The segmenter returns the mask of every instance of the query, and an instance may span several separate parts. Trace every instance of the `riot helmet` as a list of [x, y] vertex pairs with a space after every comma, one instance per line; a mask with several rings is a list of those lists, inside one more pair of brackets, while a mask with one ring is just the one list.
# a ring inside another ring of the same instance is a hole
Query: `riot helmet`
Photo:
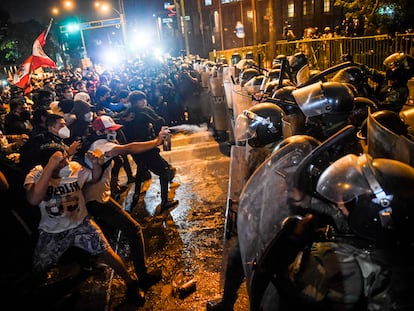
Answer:
[[254, 59], [254, 55], [252, 51], [249, 51], [247, 54], [246, 52], [245, 59], [252, 59], [253, 60]]
[[356, 66], [349, 66], [351, 67], [344, 68], [340, 70], [335, 74], [331, 80], [332, 81], [339, 82], [348, 83], [355, 86], [357, 89], [367, 84], [368, 80], [367, 76], [364, 73], [361, 68], [360, 68]]
[[289, 145], [292, 146], [306, 144], [313, 147], [314, 148], [320, 145], [321, 143], [320, 141], [313, 137], [308, 135], [292, 135], [294, 136], [287, 137], [285, 138], [274, 147], [273, 153], [274, 153], [285, 147]]
[[404, 83], [410, 79], [414, 72], [414, 58], [411, 56], [404, 53], [393, 53], [385, 59], [383, 63], [386, 69], [386, 79], [394, 81], [399, 81]]
[[388, 129], [394, 133], [398, 135], [401, 135], [406, 136], [408, 133], [408, 127], [401, 118], [398, 113], [395, 112], [390, 110], [381, 110], [373, 113], [372, 116], [375, 120]]
[[240, 80], [240, 85], [243, 86], [245, 85], [245, 83], [254, 77], [260, 75], [260, 73], [257, 69], [251, 68], [246, 68], [240, 73], [239, 82]]
[[268, 103], [264, 102], [255, 105], [248, 110], [243, 111], [236, 119], [235, 134], [236, 141], [247, 141], [248, 144], [253, 147], [262, 147], [270, 143], [278, 141], [283, 138], [283, 122], [282, 122], [284, 115], [283, 110], [273, 103]]
[[353, 92], [350, 87], [342, 83], [330, 81], [331, 82], [319, 82], [300, 88], [293, 90], [292, 94], [303, 113], [308, 117], [318, 116], [324, 114], [338, 114], [349, 113], [353, 110], [355, 105]]
[[[371, 114], [371, 117], [379, 123], [379, 125], [397, 135], [408, 136], [408, 125], [404, 123], [403, 119], [401, 118], [399, 114], [393, 111], [389, 110], [380, 110]], [[367, 140], [367, 122], [364, 122], [361, 127], [361, 129], [358, 133], [360, 139]]]
[[412, 188], [414, 181], [414, 168], [402, 162], [390, 159], [378, 158], [374, 159], [368, 154], [357, 155], [349, 154], [331, 164], [321, 175], [317, 183], [316, 190], [321, 197], [333, 203], [347, 216], [351, 230], [360, 237], [377, 242], [384, 242], [388, 238], [413, 241], [412, 233], [414, 210], [412, 206], [414, 195]]
[[310, 76], [310, 68], [309, 70], [308, 62], [306, 56], [303, 52], [298, 52], [293, 55], [289, 57], [288, 56], [289, 66], [289, 72], [293, 81], [299, 86], [309, 80]]

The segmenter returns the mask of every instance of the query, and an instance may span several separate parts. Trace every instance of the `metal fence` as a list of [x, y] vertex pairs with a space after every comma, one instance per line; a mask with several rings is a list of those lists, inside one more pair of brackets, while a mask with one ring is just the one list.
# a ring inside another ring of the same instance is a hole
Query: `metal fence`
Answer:
[[372, 68], [383, 70], [383, 60], [389, 55], [395, 52], [403, 52], [414, 56], [414, 33], [408, 34], [396, 34], [395, 38], [388, 35], [384, 35], [357, 37], [341, 37], [310, 39], [304, 39], [292, 41], [277, 41], [274, 46], [269, 43], [256, 46], [252, 46], [221, 51], [215, 51], [210, 54], [210, 59], [223, 56], [230, 62], [233, 54], [237, 53], [243, 58], [248, 52], [252, 52], [256, 60], [262, 67], [269, 68], [273, 58], [277, 55], [283, 54], [288, 56], [300, 51], [304, 52], [307, 55], [309, 63], [313, 69], [323, 70], [341, 62], [341, 56], [344, 54], [352, 55], [355, 62], [362, 63]]

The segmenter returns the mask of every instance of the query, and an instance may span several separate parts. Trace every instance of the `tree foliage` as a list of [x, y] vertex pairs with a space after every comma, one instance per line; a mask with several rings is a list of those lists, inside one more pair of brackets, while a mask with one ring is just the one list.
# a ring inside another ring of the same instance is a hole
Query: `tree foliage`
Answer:
[[412, 23], [414, 5], [412, 0], [335, 0], [334, 5], [344, 8], [345, 17], [349, 18], [356, 17], [364, 17], [365, 20], [371, 23], [383, 33], [403, 32], [408, 29], [412, 28], [413, 22]]

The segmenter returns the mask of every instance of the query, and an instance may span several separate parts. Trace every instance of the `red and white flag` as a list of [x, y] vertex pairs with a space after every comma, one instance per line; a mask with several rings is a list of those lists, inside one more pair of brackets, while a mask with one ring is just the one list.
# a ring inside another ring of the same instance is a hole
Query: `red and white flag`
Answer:
[[19, 71], [19, 75], [15, 74], [13, 78], [13, 84], [23, 89], [25, 89], [30, 83], [31, 68], [32, 60], [32, 56], [31, 54], [23, 63]]
[[54, 61], [47, 56], [43, 49], [44, 44], [45, 46], [46, 40], [45, 36], [47, 31], [43, 31], [34, 42], [32, 50], [32, 71], [36, 70], [37, 68], [44, 67], [56, 68], [56, 65]]
[[32, 51], [32, 55], [27, 58], [23, 63], [20, 68], [19, 73], [14, 75], [12, 83], [17, 86], [21, 88], [26, 90], [30, 89], [31, 83], [31, 73], [37, 69], [41, 67], [47, 67], [55, 69], [56, 65], [54, 61], [47, 56], [43, 49], [46, 42], [46, 38], [51, 25], [51, 22], [47, 31], [43, 31], [36, 39], [33, 44]]

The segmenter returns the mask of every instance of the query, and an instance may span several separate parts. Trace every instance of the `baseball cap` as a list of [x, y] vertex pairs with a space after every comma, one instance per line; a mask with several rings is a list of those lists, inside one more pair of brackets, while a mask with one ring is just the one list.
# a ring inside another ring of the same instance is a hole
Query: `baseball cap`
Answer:
[[89, 104], [91, 103], [91, 99], [89, 94], [85, 92], [81, 91], [82, 92], [79, 92], [75, 94], [73, 99], [74, 101], [79, 100], [81, 100], [87, 102]]
[[107, 130], [111, 130], [115, 131], [123, 127], [123, 125], [117, 124], [114, 121], [110, 116], [107, 116], [103, 115], [105, 116], [100, 116], [95, 119], [92, 123], [94, 130], [99, 131]]

